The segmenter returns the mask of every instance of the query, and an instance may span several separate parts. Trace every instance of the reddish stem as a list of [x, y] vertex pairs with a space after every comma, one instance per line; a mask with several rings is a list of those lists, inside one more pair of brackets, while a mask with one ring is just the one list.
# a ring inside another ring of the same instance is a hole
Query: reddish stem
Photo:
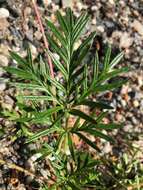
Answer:
[[[37, 18], [39, 25], [43, 38], [44, 43], [47, 50], [49, 50], [49, 46], [45, 33], [41, 19], [37, 4], [36, 4], [35, 0], [32, 0], [32, 1], [34, 8]], [[54, 78], [54, 74], [52, 61], [49, 55], [47, 53], [48, 65], [49, 63], [51, 77]]]

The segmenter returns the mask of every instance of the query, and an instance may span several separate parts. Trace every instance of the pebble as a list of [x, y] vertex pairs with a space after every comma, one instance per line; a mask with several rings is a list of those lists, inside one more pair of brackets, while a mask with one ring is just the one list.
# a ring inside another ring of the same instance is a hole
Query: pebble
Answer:
[[139, 107], [139, 101], [135, 100], [133, 102], [134, 107]]
[[128, 124], [124, 126], [124, 131], [127, 132], [128, 132], [132, 131], [133, 127], [133, 125], [129, 124]]
[[0, 82], [0, 92], [4, 91], [6, 88], [6, 84], [2, 82]]
[[104, 26], [99, 25], [98, 27], [97, 25], [97, 30], [102, 33], [104, 32]]
[[42, 33], [41, 32], [37, 30], [34, 34], [34, 36], [35, 36], [37, 40], [41, 40], [42, 37]]
[[68, 0], [64, 0], [62, 1], [63, 5], [64, 8], [69, 7], [73, 8], [74, 2], [73, 4], [73, 0], [70, 0], [66, 1]]
[[35, 59], [37, 57], [38, 53], [36, 47], [32, 44], [30, 44], [30, 49], [32, 54], [32, 58]]
[[123, 32], [125, 33], [122, 33], [120, 40], [120, 47], [123, 48], [128, 48], [132, 45], [133, 41], [133, 37], [132, 39], [127, 32]]
[[105, 154], [112, 152], [112, 148], [109, 142], [106, 142], [104, 147], [102, 148], [104, 149], [102, 149]]
[[139, 20], [134, 20], [134, 23], [133, 21], [132, 26], [139, 34], [143, 36], [143, 24], [138, 21]]
[[0, 31], [2, 31], [4, 35], [5, 30], [8, 28], [9, 24], [9, 23], [6, 18], [0, 18]]
[[0, 8], [0, 18], [8, 18], [9, 16], [9, 11], [8, 10], [4, 8]]
[[9, 62], [7, 57], [3, 55], [0, 54], [0, 67], [4, 67], [8, 66], [8, 62]]
[[43, 0], [44, 5], [47, 6], [52, 3], [52, 0]]

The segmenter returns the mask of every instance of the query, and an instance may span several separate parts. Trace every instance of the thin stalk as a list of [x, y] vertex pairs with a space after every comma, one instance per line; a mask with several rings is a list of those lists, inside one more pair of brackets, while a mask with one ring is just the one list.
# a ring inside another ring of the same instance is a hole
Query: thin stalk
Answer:
[[[45, 33], [44, 28], [42, 23], [40, 14], [38, 8], [37, 4], [36, 4], [35, 0], [32, 0], [33, 5], [37, 18], [39, 25], [42, 35], [46, 50], [49, 50], [49, 46]], [[54, 78], [54, 74], [52, 61], [49, 55], [47, 53], [48, 65], [49, 63], [51, 77]]]

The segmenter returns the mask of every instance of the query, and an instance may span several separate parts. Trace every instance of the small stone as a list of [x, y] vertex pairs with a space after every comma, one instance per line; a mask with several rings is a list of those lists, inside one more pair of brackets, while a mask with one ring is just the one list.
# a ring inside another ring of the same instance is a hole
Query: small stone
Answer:
[[40, 31], [36, 31], [34, 34], [34, 36], [35, 36], [37, 40], [41, 40], [42, 36], [42, 33]]
[[103, 148], [103, 152], [106, 154], [111, 152], [112, 150], [112, 148], [109, 142], [106, 142], [105, 146]]
[[95, 25], [96, 25], [96, 18], [93, 18], [92, 20], [92, 24]]
[[24, 10], [24, 15], [27, 16], [31, 14], [31, 8], [30, 7], [26, 7]]
[[69, 7], [73, 8], [74, 2], [73, 4], [73, 0], [70, 0], [66, 1], [68, 0], [64, 0], [62, 1], [63, 5], [64, 8]]
[[4, 67], [8, 66], [8, 62], [9, 62], [7, 57], [3, 55], [0, 54], [0, 67]]
[[126, 107], [127, 103], [125, 100], [121, 99], [121, 105], [124, 107]]
[[9, 11], [8, 10], [4, 8], [0, 8], [0, 18], [5, 18], [9, 17]]
[[133, 21], [132, 26], [139, 34], [143, 36], [143, 24], [138, 21], [139, 20], [134, 20], [134, 23]]
[[121, 93], [122, 95], [128, 93], [128, 86], [124, 85], [123, 84], [121, 91]]
[[129, 48], [131, 46], [133, 42], [133, 38], [131, 38], [127, 32], [125, 32], [121, 35], [120, 42], [120, 47], [123, 48]]
[[109, 0], [109, 2], [111, 5], [115, 5], [115, 1], [113, 0]]
[[6, 18], [0, 18], [0, 31], [6, 32], [4, 31], [8, 28], [9, 24], [9, 23]]
[[130, 124], [124, 126], [124, 131], [126, 132], [130, 132], [133, 128], [134, 127]]
[[32, 54], [32, 58], [35, 59], [37, 57], [38, 53], [36, 47], [34, 45], [30, 44], [30, 49]]
[[52, 0], [43, 0], [44, 5], [47, 6], [52, 3]]
[[135, 100], [133, 102], [134, 107], [139, 107], [139, 101]]
[[101, 26], [97, 26], [97, 30], [102, 33], [104, 32], [104, 27], [100, 25]]
[[5, 83], [1, 83], [0, 81], [0, 92], [4, 91], [6, 88], [6, 84]]

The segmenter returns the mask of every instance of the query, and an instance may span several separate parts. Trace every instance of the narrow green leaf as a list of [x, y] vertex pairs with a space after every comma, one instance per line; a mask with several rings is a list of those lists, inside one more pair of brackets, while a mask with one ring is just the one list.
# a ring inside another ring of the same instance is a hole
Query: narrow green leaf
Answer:
[[104, 64], [103, 73], [106, 72], [107, 68], [108, 69], [110, 61], [111, 53], [111, 47], [110, 45], [107, 49], [104, 60]]
[[28, 62], [32, 67], [33, 62], [31, 50], [29, 46], [28, 45], [27, 52]]
[[97, 123], [100, 123], [104, 117], [108, 114], [107, 110], [106, 112], [101, 112], [98, 116], [96, 120]]
[[84, 67], [84, 71], [83, 76], [84, 79], [83, 84], [83, 89], [86, 90], [88, 85], [88, 81], [87, 83], [88, 79], [88, 72], [87, 63]]
[[36, 134], [31, 136], [26, 142], [27, 143], [33, 142], [33, 141], [37, 140], [37, 139], [47, 135], [54, 132], [60, 130], [56, 127], [52, 127], [45, 130], [42, 130], [42, 131]]
[[36, 113], [34, 118], [32, 119], [35, 120], [39, 119], [43, 117], [47, 117], [51, 115], [56, 112], [58, 112], [58, 111], [63, 109], [63, 107], [59, 106], [51, 108], [50, 108], [45, 111], [39, 112]]
[[74, 147], [72, 140], [71, 135], [72, 134], [68, 133], [68, 143], [69, 149], [71, 153], [73, 160], [75, 160]]
[[91, 125], [87, 127], [92, 128], [102, 129], [109, 130], [121, 128], [123, 126], [121, 124], [117, 124], [113, 123], [109, 124], [100, 123], [96, 125]]
[[78, 116], [89, 122], [96, 124], [97, 124], [96, 120], [94, 119], [90, 116], [79, 110], [73, 109], [68, 112], [73, 115]]
[[98, 79], [99, 69], [99, 59], [97, 51], [96, 50], [96, 54], [94, 58], [93, 72], [93, 83]]
[[68, 25], [68, 30], [69, 28], [70, 33], [72, 33], [72, 31], [74, 24], [74, 18], [71, 8], [67, 8], [66, 11], [66, 17], [65, 17], [67, 25]]
[[87, 23], [89, 19], [89, 18], [88, 14], [85, 13], [81, 15], [77, 20], [74, 27], [72, 36], [73, 42], [74, 43], [78, 38], [82, 32], [85, 27], [85, 26]]
[[115, 58], [114, 58], [110, 64], [110, 68], [114, 68], [113, 67], [118, 64], [123, 57], [124, 56], [124, 52], [119, 53]]
[[52, 85], [56, 87], [58, 89], [65, 93], [66, 91], [63, 85], [55, 79], [53, 79], [49, 76], [47, 76], [48, 80], [50, 81]]
[[92, 43], [92, 39], [93, 40], [96, 34], [96, 32], [92, 32], [81, 44], [77, 50], [78, 53], [83, 49], [89, 45], [93, 44]]
[[96, 145], [95, 143], [91, 141], [86, 137], [80, 133], [78, 132], [76, 132], [77, 135], [90, 146], [96, 150], [100, 152], [100, 150]]
[[115, 142], [113, 138], [107, 135], [106, 135], [103, 133], [97, 130], [89, 128], [85, 128], [84, 131], [85, 132], [86, 132], [96, 137], [99, 137], [104, 139], [110, 142], [114, 143]]
[[6, 71], [17, 76], [18, 77], [22, 78], [23, 79], [34, 79], [34, 78], [32, 74], [33, 73], [29, 73], [27, 70], [27, 72], [21, 69], [13, 67], [8, 67], [4, 68]]
[[60, 57], [66, 64], [67, 61], [67, 54], [66, 50], [61, 47], [59, 47], [53, 38], [48, 34], [47, 33], [48, 42], [50, 43], [51, 47]]
[[54, 55], [49, 51], [48, 52], [48, 53], [53, 61], [53, 62], [56, 66], [61, 72], [63, 74], [66, 79], [67, 79], [68, 74], [67, 73], [67, 72], [64, 67], [60, 62], [60, 61], [56, 59]]
[[112, 109], [114, 108], [105, 103], [100, 101], [101, 102], [97, 102], [90, 100], [84, 100], [76, 104], [79, 105], [86, 105], [92, 108], [92, 109], [95, 108], [108, 109]]
[[72, 67], [70, 68], [72, 73], [74, 70], [75, 67], [76, 69], [77, 65], [81, 65], [80, 64], [85, 57], [89, 51], [90, 50], [91, 42], [95, 36], [96, 33], [94, 32], [90, 34], [81, 44], [78, 49], [74, 51], [72, 58], [72, 62], [75, 63], [71, 66]]
[[45, 100], [49, 101], [53, 101], [53, 98], [49, 96], [36, 96], [28, 95], [30, 96], [26, 95], [28, 96], [23, 95], [19, 95], [16, 97], [21, 98], [22, 98], [26, 100], [31, 100], [40, 101]]
[[93, 91], [96, 92], [100, 92], [114, 89], [119, 87], [126, 83], [128, 80], [120, 80], [122, 81], [111, 82], [113, 83], [101, 85], [93, 87]]
[[27, 65], [27, 64], [26, 60], [17, 54], [17, 53], [10, 51], [10, 55], [12, 58], [13, 59], [19, 64], [22, 66]]
[[66, 47], [66, 43], [65, 39], [62, 35], [62, 33], [58, 30], [60, 29], [56, 28], [54, 24], [50, 21], [46, 19], [47, 26], [49, 27], [55, 36], [63, 46], [64, 47]]
[[112, 78], [117, 76], [118, 75], [122, 73], [128, 72], [129, 70], [129, 68], [127, 67], [123, 67], [125, 68], [116, 69], [111, 71], [107, 73], [104, 74], [106, 75], [99, 76], [97, 83], [98, 84], [104, 81], [106, 81]]
[[62, 30], [63, 30], [64, 33], [66, 37], [68, 36], [69, 32], [68, 24], [67, 23], [64, 17], [63, 17], [59, 11], [57, 11], [57, 18]]
[[34, 90], [45, 91], [45, 89], [39, 85], [27, 83], [18, 83], [10, 82], [8, 83], [12, 86], [14, 86], [21, 89], [25, 89]]

